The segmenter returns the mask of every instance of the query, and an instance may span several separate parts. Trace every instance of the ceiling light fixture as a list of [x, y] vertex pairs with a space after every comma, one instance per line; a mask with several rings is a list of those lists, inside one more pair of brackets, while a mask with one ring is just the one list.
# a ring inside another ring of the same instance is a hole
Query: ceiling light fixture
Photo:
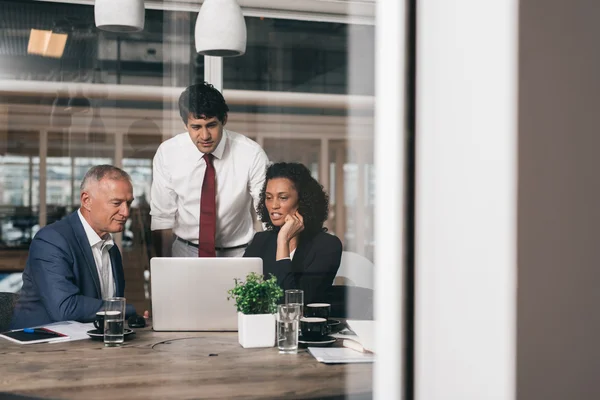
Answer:
[[94, 10], [96, 27], [106, 31], [124, 33], [141, 31], [144, 29], [145, 9], [143, 0], [96, 0]]
[[197, 53], [207, 56], [228, 57], [239, 56], [245, 54], [247, 37], [245, 20], [241, 9], [236, 0], [205, 0], [200, 9], [195, 26], [195, 42]]

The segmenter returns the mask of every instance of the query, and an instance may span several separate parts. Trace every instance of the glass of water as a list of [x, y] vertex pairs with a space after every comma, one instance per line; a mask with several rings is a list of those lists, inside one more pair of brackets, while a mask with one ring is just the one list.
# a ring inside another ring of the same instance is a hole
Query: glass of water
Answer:
[[[295, 289], [289, 289], [285, 291], [285, 304], [295, 304], [299, 306], [300, 307], [300, 311], [303, 315], [304, 299], [304, 295], [303, 290]], [[301, 317], [302, 315], [298, 316]]]
[[300, 312], [300, 306], [296, 304], [283, 304], [278, 305], [277, 314], [277, 342], [280, 355], [281, 354], [296, 354], [298, 347], [299, 324]]
[[122, 345], [124, 341], [124, 322], [126, 303], [126, 299], [122, 297], [116, 297], [112, 298], [104, 299], [104, 343], [106, 347], [117, 347]]

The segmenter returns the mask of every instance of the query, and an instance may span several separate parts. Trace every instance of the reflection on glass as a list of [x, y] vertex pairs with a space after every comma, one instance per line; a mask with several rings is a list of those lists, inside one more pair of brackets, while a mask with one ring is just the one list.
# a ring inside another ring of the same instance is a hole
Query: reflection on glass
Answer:
[[37, 223], [37, 207], [31, 206], [38, 203], [37, 182], [38, 178], [39, 164], [35, 162], [33, 157], [10, 155], [0, 155], [0, 249], [26, 247], [39, 227]]
[[[7, 93], [0, 108], [0, 274], [25, 263], [28, 245], [42, 224], [52, 222], [77, 209], [80, 202], [79, 185], [88, 168], [101, 163], [120, 166], [131, 175], [135, 197], [129, 220], [119, 242], [127, 275], [127, 299], [139, 310], [149, 309], [148, 269], [152, 253], [149, 210], [152, 160], [160, 142], [184, 130], [177, 111], [177, 99], [170, 93], [204, 79], [204, 58], [195, 53], [193, 35], [197, 12], [146, 10], [145, 31], [129, 35], [99, 32], [94, 27], [93, 5], [19, 0], [0, 1], [0, 14], [12, 17], [4, 19], [2, 64], [0, 80], [39, 88], [39, 92]], [[373, 200], [375, 196], [373, 162], [373, 110], [371, 105], [354, 106], [347, 96], [370, 98], [374, 92], [374, 26], [362, 25], [246, 17], [248, 44], [245, 56], [223, 59], [224, 95], [231, 108], [226, 128], [252, 138], [264, 148], [271, 161], [302, 162], [324, 187], [330, 198], [329, 218], [324, 225], [344, 243], [346, 265], [360, 265], [336, 280], [345, 288], [354, 285], [366, 291], [352, 291], [358, 312], [370, 307], [373, 253]], [[68, 35], [61, 56], [55, 59], [48, 54], [27, 52], [32, 29]], [[301, 95], [301, 102], [276, 100], [282, 95]], [[324, 95], [340, 100], [334, 105], [322, 101]], [[259, 100], [248, 95], [248, 91], [261, 91]], [[56, 26], [70, 26], [66, 31], [54, 31]]]
[[[341, 23], [302, 21], [283, 19], [259, 18], [246, 18], [247, 30], [247, 47], [245, 57], [224, 58], [224, 87], [233, 89], [271, 91], [285, 91], [319, 93], [372, 95], [374, 91], [374, 27], [365, 25], [349, 25]], [[350, 85], [351, 60], [354, 64], [352, 70], [359, 70], [362, 76], [361, 84]], [[350, 38], [357, 39], [355, 43], [351, 43]]]
[[[3, 0], [0, 4], [0, 15], [6, 16], [3, 20], [3, 48], [8, 49], [2, 54], [3, 60], [2, 79], [73, 82], [92, 82], [93, 70], [97, 66], [100, 73], [95, 82], [119, 84], [163, 86], [165, 78], [174, 79], [173, 86], [184, 86], [194, 79], [194, 75], [203, 76], [204, 62], [202, 57], [196, 57], [193, 40], [194, 23], [197, 12], [150, 10], [145, 10], [145, 26], [144, 31], [126, 35], [96, 30], [94, 20], [94, 7], [89, 5], [19, 0]], [[85, 107], [85, 97], [80, 93], [72, 93], [75, 103]], [[195, 71], [192, 76], [180, 72], [191, 69]]]
[[162, 140], [162, 133], [157, 123], [151, 118], [142, 118], [131, 123], [123, 139], [123, 169], [131, 176], [135, 200], [132, 204], [130, 215], [123, 238], [123, 256], [124, 260], [130, 268], [130, 272], [135, 274], [139, 279], [132, 282], [129, 299], [148, 308], [150, 298], [149, 283], [149, 260], [153, 256], [152, 249], [150, 223], [150, 189], [152, 178], [152, 159]]

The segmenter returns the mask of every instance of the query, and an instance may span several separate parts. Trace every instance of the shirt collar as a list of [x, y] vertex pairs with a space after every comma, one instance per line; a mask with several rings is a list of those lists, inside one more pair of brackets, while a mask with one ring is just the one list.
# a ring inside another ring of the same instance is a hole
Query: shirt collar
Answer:
[[218, 145], [212, 153], [215, 157], [215, 158], [220, 159], [224, 156], [223, 155], [225, 148], [228, 135], [226, 130], [224, 127], [223, 130], [222, 137]]
[[102, 243], [110, 247], [107, 248], [110, 249], [114, 245], [114, 241], [111, 234], [108, 233], [102, 238], [96, 233], [83, 216], [79, 208], [78, 215], [83, 226], [89, 243], [91, 247], [95, 247], [98, 243]]
[[[228, 133], [226, 129], [223, 129], [223, 133], [220, 141], [218, 145], [212, 153], [215, 158], [220, 159], [222, 158], [225, 150], [227, 138], [228, 138]], [[194, 153], [198, 160], [201, 160], [205, 154], [198, 150], [195, 144], [190, 137], [189, 133], [186, 133], [187, 138], [192, 145], [188, 148], [193, 149]]]

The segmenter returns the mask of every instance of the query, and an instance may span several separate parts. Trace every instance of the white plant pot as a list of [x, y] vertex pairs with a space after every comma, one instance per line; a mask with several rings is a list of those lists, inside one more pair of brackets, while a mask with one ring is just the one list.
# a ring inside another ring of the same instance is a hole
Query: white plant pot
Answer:
[[275, 346], [276, 332], [276, 323], [275, 314], [266, 314], [246, 315], [238, 311], [238, 339], [241, 346], [245, 348], [250, 348], [271, 347]]

